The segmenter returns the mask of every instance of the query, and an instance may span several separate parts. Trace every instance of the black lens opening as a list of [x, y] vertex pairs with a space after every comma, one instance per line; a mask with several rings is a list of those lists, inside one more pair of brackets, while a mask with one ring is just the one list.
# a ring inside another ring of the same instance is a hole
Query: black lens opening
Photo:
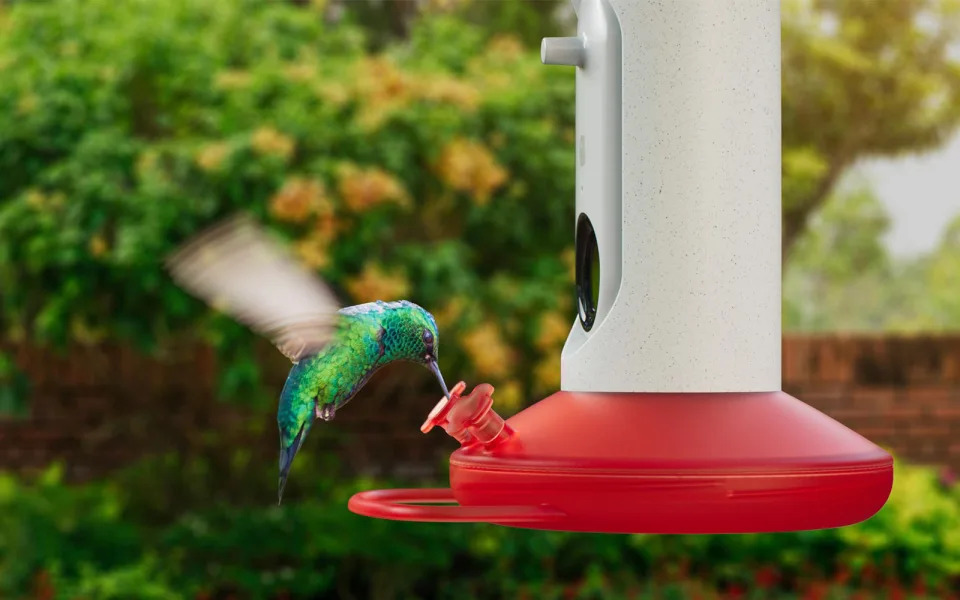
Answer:
[[588, 331], [592, 328], [596, 315], [597, 300], [599, 293], [599, 280], [600, 276], [599, 253], [596, 235], [591, 223], [586, 214], [582, 213], [578, 219], [576, 235], [576, 250], [575, 277], [577, 290], [579, 319], [584, 330]]

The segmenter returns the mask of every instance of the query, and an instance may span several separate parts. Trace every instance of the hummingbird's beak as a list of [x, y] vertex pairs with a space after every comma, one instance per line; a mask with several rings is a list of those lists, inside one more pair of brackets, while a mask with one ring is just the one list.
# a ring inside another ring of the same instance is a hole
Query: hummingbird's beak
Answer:
[[427, 363], [429, 368], [435, 375], [438, 380], [443, 391], [445, 397], [449, 400], [450, 396], [449, 392], [444, 380], [437, 362], [435, 358], [430, 358]]

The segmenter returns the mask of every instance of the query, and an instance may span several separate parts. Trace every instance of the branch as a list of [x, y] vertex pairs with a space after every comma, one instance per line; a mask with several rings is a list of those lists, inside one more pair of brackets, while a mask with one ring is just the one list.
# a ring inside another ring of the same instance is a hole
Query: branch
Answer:
[[838, 180], [849, 164], [849, 159], [839, 157], [831, 162], [827, 171], [816, 187], [807, 198], [788, 211], [784, 211], [782, 223], [782, 264], [785, 264], [792, 248], [806, 228], [808, 220], [815, 210], [820, 207], [826, 198], [832, 191]]

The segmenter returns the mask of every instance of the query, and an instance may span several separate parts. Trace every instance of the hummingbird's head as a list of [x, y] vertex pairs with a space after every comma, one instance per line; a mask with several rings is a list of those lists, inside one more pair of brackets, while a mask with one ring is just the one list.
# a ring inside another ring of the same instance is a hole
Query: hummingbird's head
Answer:
[[438, 329], [434, 317], [422, 307], [408, 301], [384, 304], [391, 307], [385, 316], [383, 325], [385, 330], [384, 340], [386, 355], [393, 360], [406, 360], [419, 363], [427, 367], [435, 374], [446, 396], [449, 394], [437, 362], [439, 339]]

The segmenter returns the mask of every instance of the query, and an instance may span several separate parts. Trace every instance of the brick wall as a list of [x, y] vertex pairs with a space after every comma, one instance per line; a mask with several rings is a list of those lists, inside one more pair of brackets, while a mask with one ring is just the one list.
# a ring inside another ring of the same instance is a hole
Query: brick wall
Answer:
[[[64, 462], [69, 479], [81, 480], [102, 475], [141, 456], [170, 451], [186, 455], [202, 453], [210, 432], [216, 431], [232, 443], [251, 447], [262, 460], [276, 461], [277, 449], [275, 407], [257, 411], [216, 400], [217, 368], [215, 353], [206, 347], [181, 348], [162, 357], [149, 357], [119, 346], [75, 347], [59, 352], [26, 346], [0, 345], [0, 351], [9, 352], [31, 383], [30, 413], [28, 417], [0, 417], [0, 470], [27, 472], [43, 468], [53, 460]], [[313, 449], [335, 451], [349, 471], [377, 475], [419, 476], [439, 473], [443, 458], [456, 448], [456, 443], [439, 432], [425, 437], [418, 428], [439, 397], [435, 382], [425, 370], [412, 364], [397, 364], [381, 370], [350, 404], [364, 410], [342, 410], [336, 417], [336, 427], [314, 427], [307, 444]], [[290, 364], [271, 348], [265, 348], [267, 383], [279, 392]], [[248, 427], [251, 413], [265, 421], [259, 432]]]
[[126, 349], [114, 347], [75, 347], [61, 353], [26, 346], [4, 347], [30, 379], [29, 418], [8, 417], [0, 421], [0, 468], [22, 471], [40, 468], [56, 459], [68, 461], [70, 476], [83, 479], [109, 470], [143, 454], [166, 450], [187, 451], [199, 430], [220, 425], [232, 417], [231, 413], [217, 411], [204, 399], [210, 396], [215, 376], [213, 353], [202, 348], [183, 351], [164, 361], [149, 358]]
[[960, 335], [946, 336], [888, 337], [850, 336], [811, 337], [791, 336], [783, 340], [783, 388], [790, 393], [907, 460], [945, 466], [960, 473]]
[[[269, 422], [257, 436], [244, 427], [245, 410], [214, 400], [218, 365], [209, 348], [182, 349], [165, 359], [150, 358], [120, 347], [77, 347], [61, 353], [24, 346], [6, 347], [33, 383], [28, 418], [0, 418], [0, 469], [23, 471], [37, 469], [56, 459], [64, 461], [73, 480], [101, 475], [140, 456], [169, 450], [188, 455], [199, 450], [208, 431], [235, 432], [267, 460], [276, 460], [276, 430], [271, 414], [262, 416]], [[960, 472], [960, 335], [901, 338], [890, 337], [790, 336], [783, 341], [783, 389], [910, 461], [949, 466]], [[310, 441], [314, 452], [323, 449], [338, 453], [348, 468], [355, 472], [409, 476], [441, 473], [445, 458], [457, 444], [437, 430], [424, 437], [418, 427], [439, 397], [428, 373], [413, 365], [401, 364], [383, 369], [352, 403], [364, 409], [345, 409], [336, 416], [336, 427], [315, 428]], [[281, 358], [270, 370], [269, 380], [279, 391], [286, 370]]]

